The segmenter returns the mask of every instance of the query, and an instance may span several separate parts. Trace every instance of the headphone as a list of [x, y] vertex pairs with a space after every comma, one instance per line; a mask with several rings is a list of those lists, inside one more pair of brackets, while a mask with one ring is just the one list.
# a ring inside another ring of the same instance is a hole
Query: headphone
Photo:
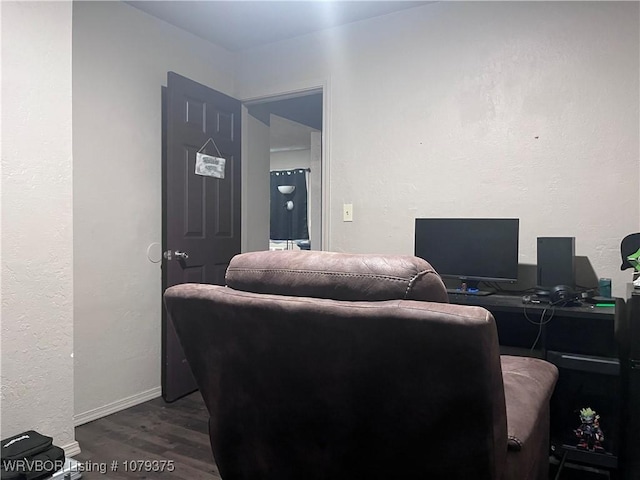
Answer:
[[585, 298], [589, 298], [593, 295], [593, 291], [579, 292], [574, 291], [571, 286], [563, 285], [556, 285], [551, 290], [549, 296], [550, 305], [554, 306], [557, 305], [568, 306], [575, 302], [579, 301]]
[[570, 286], [564, 285], [555, 285], [551, 290], [549, 296], [551, 304], [557, 304], [570, 301], [574, 299], [575, 295], [573, 291]]

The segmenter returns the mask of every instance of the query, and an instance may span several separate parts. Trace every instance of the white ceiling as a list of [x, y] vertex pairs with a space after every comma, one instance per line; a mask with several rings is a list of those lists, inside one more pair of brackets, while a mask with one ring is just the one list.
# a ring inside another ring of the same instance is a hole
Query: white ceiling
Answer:
[[432, 2], [392, 0], [362, 1], [309, 0], [301, 1], [241, 0], [213, 1], [127, 1], [126, 3], [178, 27], [188, 31], [231, 51], [237, 51], [302, 35], [328, 28], [386, 14]]

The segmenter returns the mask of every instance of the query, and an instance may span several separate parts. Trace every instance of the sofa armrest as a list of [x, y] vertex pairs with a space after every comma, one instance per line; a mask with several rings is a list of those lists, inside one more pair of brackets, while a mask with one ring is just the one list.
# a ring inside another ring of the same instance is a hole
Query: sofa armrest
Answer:
[[508, 444], [508, 450], [513, 451], [523, 450], [535, 434], [539, 422], [546, 418], [545, 412], [548, 410], [550, 398], [553, 392], [558, 375], [558, 369], [552, 364], [540, 359], [528, 357], [521, 357], [502, 355], [501, 360], [506, 405]]

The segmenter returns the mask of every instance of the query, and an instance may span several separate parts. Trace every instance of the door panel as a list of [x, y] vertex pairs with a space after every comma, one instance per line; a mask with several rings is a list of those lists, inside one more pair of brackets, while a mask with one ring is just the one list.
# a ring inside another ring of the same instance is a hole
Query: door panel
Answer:
[[[240, 102], [226, 95], [169, 71], [166, 95], [166, 157], [163, 169], [163, 247], [165, 252], [171, 252], [171, 258], [163, 259], [163, 290], [170, 286], [182, 283], [201, 283], [224, 284], [224, 275], [230, 259], [240, 251], [240, 199], [241, 181], [240, 154], [241, 136]], [[169, 402], [193, 391], [197, 388], [170, 320], [163, 318], [162, 384], [163, 396]], [[199, 150], [209, 155], [225, 157], [225, 179], [195, 175], [196, 154]], [[175, 252], [185, 252], [188, 257], [178, 258]]]

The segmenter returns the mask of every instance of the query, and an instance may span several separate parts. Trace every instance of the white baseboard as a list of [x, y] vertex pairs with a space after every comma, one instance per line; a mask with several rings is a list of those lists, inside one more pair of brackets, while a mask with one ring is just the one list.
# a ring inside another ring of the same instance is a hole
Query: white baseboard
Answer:
[[145, 402], [157, 398], [161, 395], [161, 387], [156, 387], [154, 388], [131, 396], [91, 410], [80, 414], [74, 415], [74, 425], [77, 426], [93, 421], [106, 416]]
[[80, 444], [76, 441], [75, 441], [71, 443], [60, 447], [64, 450], [66, 459], [67, 458], [69, 458], [80, 453], [81, 453]]

